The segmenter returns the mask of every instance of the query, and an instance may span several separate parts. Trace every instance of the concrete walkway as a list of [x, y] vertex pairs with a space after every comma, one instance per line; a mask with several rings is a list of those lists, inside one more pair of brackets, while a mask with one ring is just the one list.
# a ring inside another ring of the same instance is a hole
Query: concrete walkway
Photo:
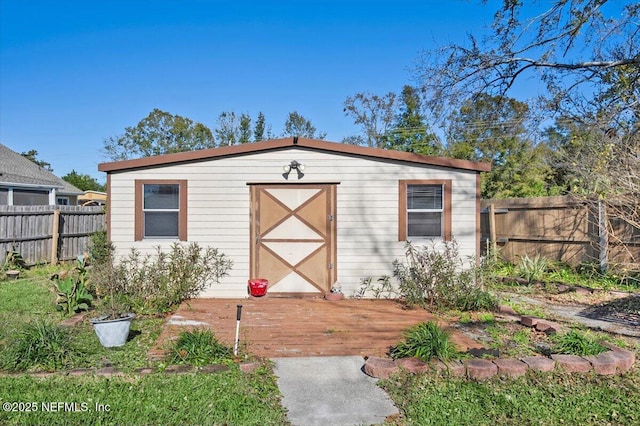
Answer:
[[377, 380], [368, 376], [361, 371], [365, 359], [360, 356], [333, 356], [326, 357], [273, 358], [278, 387], [283, 395], [282, 405], [288, 410], [287, 418], [295, 426], [304, 426], [327, 425], [336, 426], [369, 425], [383, 423], [387, 416], [397, 414], [398, 410], [384, 391], [376, 385]]

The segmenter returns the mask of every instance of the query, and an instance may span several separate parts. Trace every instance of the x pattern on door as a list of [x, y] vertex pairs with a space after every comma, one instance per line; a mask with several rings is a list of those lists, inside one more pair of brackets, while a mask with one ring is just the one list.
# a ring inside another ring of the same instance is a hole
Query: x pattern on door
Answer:
[[333, 272], [332, 209], [333, 193], [331, 185], [297, 186], [255, 186], [253, 199], [256, 204], [253, 216], [253, 225], [256, 238], [253, 257], [255, 277], [269, 279], [269, 293], [302, 294], [325, 293], [330, 289]]

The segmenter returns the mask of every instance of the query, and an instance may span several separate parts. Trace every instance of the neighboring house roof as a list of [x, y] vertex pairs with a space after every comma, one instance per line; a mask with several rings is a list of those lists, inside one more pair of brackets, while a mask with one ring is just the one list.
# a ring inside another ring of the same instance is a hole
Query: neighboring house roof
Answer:
[[491, 165], [487, 163], [476, 162], [442, 157], [429, 156], [406, 152], [367, 147], [295, 137], [263, 141], [239, 145], [229, 146], [185, 152], [100, 164], [98, 170], [105, 172], [115, 172], [141, 168], [154, 167], [186, 162], [197, 161], [233, 156], [244, 155], [266, 151], [287, 149], [293, 147], [333, 153], [378, 159], [393, 160], [410, 163], [424, 164], [480, 172], [490, 171]]
[[4, 145], [0, 143], [0, 186], [27, 187], [56, 188], [58, 195], [78, 195], [84, 192], [70, 184], [47, 170], [21, 155], [13, 151]]
[[98, 191], [86, 190], [83, 195], [78, 196], [78, 200], [79, 204], [86, 205], [102, 205], [106, 203], [107, 197], [107, 193]]

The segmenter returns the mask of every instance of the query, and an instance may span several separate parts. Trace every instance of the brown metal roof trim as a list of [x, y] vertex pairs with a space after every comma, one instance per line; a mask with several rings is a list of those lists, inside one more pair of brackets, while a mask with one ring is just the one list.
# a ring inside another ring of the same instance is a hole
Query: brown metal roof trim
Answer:
[[302, 138], [283, 138], [239, 145], [229, 146], [193, 151], [169, 154], [157, 156], [99, 164], [97, 169], [106, 173], [174, 164], [248, 154], [272, 150], [277, 150], [292, 147], [305, 148], [334, 153], [389, 160], [393, 160], [410, 163], [423, 164], [481, 172], [491, 171], [491, 164], [441, 157], [429, 156], [412, 153], [331, 142]]

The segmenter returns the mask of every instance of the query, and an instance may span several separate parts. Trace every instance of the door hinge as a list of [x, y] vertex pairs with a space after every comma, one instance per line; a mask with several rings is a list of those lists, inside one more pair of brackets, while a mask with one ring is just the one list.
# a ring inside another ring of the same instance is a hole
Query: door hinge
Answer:
[[328, 219], [330, 220], [328, 221], [332, 221], [334, 220], [334, 216], [333, 214], [329, 214]]
[[332, 270], [333, 268], [333, 264], [331, 261], [328, 266], [328, 269]]

